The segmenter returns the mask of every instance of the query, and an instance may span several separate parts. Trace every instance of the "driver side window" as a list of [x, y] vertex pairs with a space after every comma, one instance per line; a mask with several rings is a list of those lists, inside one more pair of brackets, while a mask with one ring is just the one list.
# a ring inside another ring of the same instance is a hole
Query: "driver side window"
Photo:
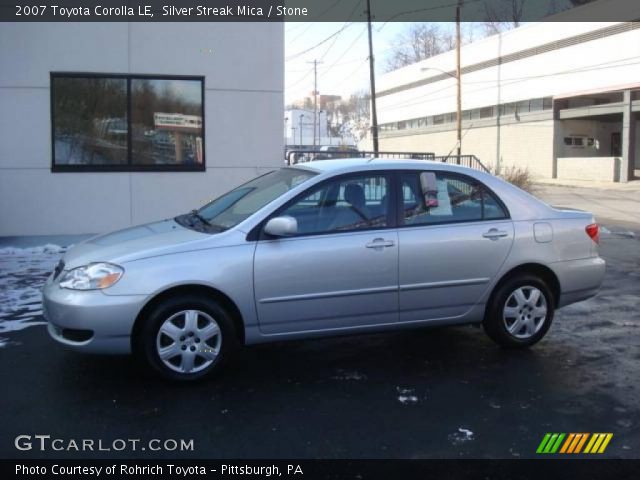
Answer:
[[278, 215], [295, 217], [298, 223], [298, 235], [336, 232], [375, 228], [382, 228], [387, 226], [389, 197], [388, 193], [389, 189], [387, 176], [377, 174], [340, 177], [323, 184], [291, 205]]

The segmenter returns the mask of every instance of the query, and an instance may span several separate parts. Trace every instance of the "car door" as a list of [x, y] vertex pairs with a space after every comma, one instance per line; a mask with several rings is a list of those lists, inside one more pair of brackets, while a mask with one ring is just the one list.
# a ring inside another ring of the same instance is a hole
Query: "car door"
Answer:
[[504, 262], [512, 246], [515, 230], [505, 207], [489, 189], [470, 177], [446, 172], [404, 172], [399, 175], [399, 241], [400, 245], [399, 264], [399, 322], [453, 318], [463, 316], [477, 303]]
[[363, 174], [338, 176], [312, 188], [271, 216], [290, 216], [297, 220], [297, 233], [291, 237], [269, 238], [263, 233], [257, 244], [254, 260], [254, 280], [255, 302], [261, 331], [266, 334], [273, 334], [349, 328], [398, 322], [398, 239], [394, 221], [394, 209], [388, 207], [392, 197], [390, 176], [383, 172], [367, 172]]

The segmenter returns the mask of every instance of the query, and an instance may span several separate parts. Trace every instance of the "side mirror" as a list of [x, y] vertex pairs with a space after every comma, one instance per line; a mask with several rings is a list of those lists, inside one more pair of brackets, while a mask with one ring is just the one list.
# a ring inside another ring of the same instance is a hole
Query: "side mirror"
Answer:
[[283, 237], [295, 235], [298, 229], [297, 221], [294, 217], [288, 216], [273, 217], [267, 222], [264, 228], [264, 232], [272, 236], [279, 237]]

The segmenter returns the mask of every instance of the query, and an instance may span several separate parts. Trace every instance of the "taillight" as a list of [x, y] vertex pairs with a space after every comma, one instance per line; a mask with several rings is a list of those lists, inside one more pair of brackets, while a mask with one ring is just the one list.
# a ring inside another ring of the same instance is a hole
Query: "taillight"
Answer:
[[595, 224], [590, 224], [584, 228], [588, 236], [595, 242], [599, 244], [599, 228], [598, 224], [593, 223]]

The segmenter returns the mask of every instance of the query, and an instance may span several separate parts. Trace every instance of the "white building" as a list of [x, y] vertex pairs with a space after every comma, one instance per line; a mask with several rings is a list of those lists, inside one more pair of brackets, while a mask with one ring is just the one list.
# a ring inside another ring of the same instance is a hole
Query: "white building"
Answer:
[[[462, 83], [462, 154], [475, 154], [486, 166], [525, 166], [538, 177], [616, 181], [628, 181], [640, 172], [640, 82], [640, 22], [610, 23], [548, 22], [531, 24], [466, 45], [461, 49]], [[457, 144], [455, 50], [386, 74], [378, 82], [378, 119], [381, 150], [428, 151], [442, 156], [454, 152]], [[602, 0], [594, 5], [599, 8], [620, 0]]]
[[[285, 140], [287, 145], [306, 146], [304, 147], [312, 148], [314, 144], [318, 147], [322, 145], [327, 145], [333, 142], [337, 144], [340, 142], [340, 138], [332, 138], [329, 133], [327, 112], [320, 110], [314, 115], [314, 110], [298, 109], [287, 109], [284, 116], [285, 128]], [[315, 137], [314, 134], [314, 125], [315, 127]]]
[[281, 122], [283, 116], [284, 32], [282, 23], [98, 23], [6, 23], [0, 25], [0, 221], [0, 235], [75, 234], [101, 232], [168, 217], [193, 209], [236, 185], [282, 164], [283, 140]]

